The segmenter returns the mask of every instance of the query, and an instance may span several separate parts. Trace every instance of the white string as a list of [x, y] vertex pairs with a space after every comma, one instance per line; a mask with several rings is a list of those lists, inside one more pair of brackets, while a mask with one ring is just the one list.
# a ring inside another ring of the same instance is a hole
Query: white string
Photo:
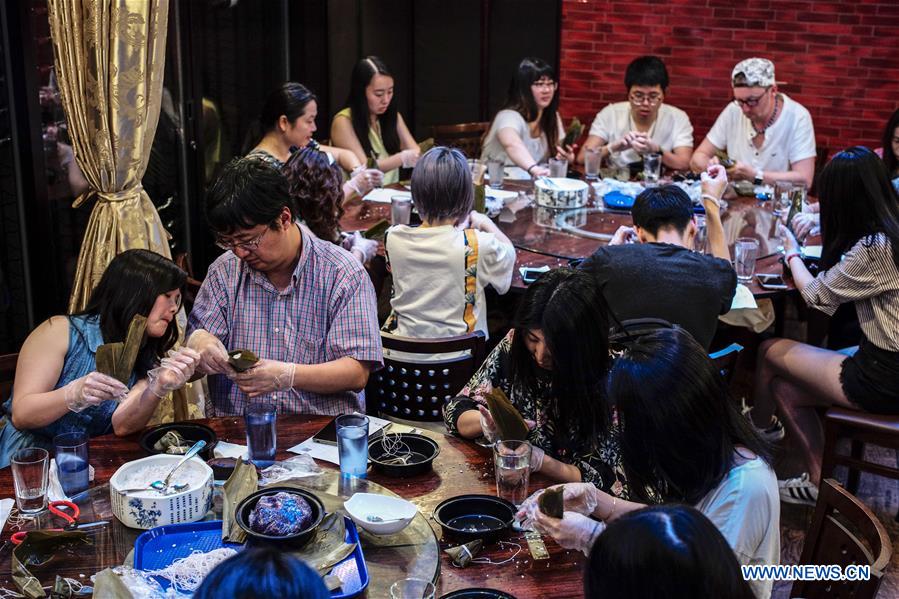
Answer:
[[488, 557], [483, 557], [472, 559], [471, 563], [495, 565], [503, 565], [515, 559], [522, 549], [520, 544], [509, 541], [499, 541], [499, 546], [508, 545], [513, 546], [516, 548], [514, 553], [507, 559], [497, 562], [493, 561]]
[[404, 441], [400, 433], [389, 433], [385, 432], [382, 436], [381, 444], [384, 450], [384, 452], [378, 460], [386, 464], [407, 464], [409, 459], [412, 455], [412, 450]]
[[189, 555], [174, 561], [171, 565], [158, 570], [145, 572], [147, 575], [163, 577], [170, 580], [176, 591], [193, 591], [197, 589], [208, 574], [220, 563], [237, 553], [234, 549], [226, 548], [221, 548], [206, 552], [195, 550]]

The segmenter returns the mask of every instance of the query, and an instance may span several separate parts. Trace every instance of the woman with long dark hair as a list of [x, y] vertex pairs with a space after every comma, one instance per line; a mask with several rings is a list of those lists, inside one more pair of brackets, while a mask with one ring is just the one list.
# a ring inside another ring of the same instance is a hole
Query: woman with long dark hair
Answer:
[[[134, 249], [121, 253], [108, 265], [85, 310], [73, 315], [52, 317], [37, 327], [24, 342], [18, 357], [13, 396], [3, 404], [5, 425], [0, 430], [0, 467], [7, 465], [12, 454], [18, 449], [28, 446], [52, 447], [53, 436], [63, 432], [82, 431], [92, 436], [114, 432], [118, 435], [129, 435], [144, 427], [162, 398], [169, 392], [184, 385], [194, 372], [200, 355], [184, 347], [165, 357], [179, 337], [175, 315], [180, 308], [182, 291], [187, 275], [171, 261], [150, 251]], [[124, 342], [132, 319], [136, 315], [147, 317], [146, 330], [128, 385], [96, 371], [95, 355], [99, 346], [105, 343]]]
[[508, 165], [516, 165], [535, 177], [549, 175], [549, 170], [543, 163], [551, 156], [566, 158], [570, 165], [574, 163], [575, 155], [572, 147], [560, 147], [565, 131], [558, 110], [559, 96], [556, 76], [552, 68], [540, 58], [525, 58], [520, 63], [510, 83], [505, 103], [495, 117], [483, 142], [481, 158], [501, 160]]
[[628, 513], [611, 522], [593, 545], [584, 574], [585, 599], [644, 599], [650, 597], [665, 597], [669, 599], [753, 599], [752, 590], [743, 577], [740, 567], [726, 540], [711, 521], [695, 508], [682, 505], [648, 507]]
[[[539, 492], [524, 502], [518, 515], [532, 520], [539, 530], [554, 537], [562, 546], [587, 550], [603, 530], [603, 525], [629, 512], [643, 508], [648, 503], [672, 502], [692, 505], [709, 518], [722, 533], [741, 564], [777, 564], [780, 558], [779, 501], [775, 475], [769, 464], [769, 449], [751, 424], [740, 413], [718, 368], [695, 339], [681, 328], [655, 330], [630, 341], [609, 372], [607, 394], [618, 415], [621, 460], [630, 492], [630, 501], [615, 498], [591, 485], [574, 483], [563, 485], [565, 512], [563, 519], [550, 518], [536, 508]], [[770, 596], [771, 581], [751, 583], [758, 597]]]
[[815, 503], [820, 478], [824, 435], [818, 411], [832, 405], [881, 414], [899, 414], [899, 197], [891, 184], [883, 161], [868, 148], [854, 147], [837, 154], [821, 171], [818, 184], [823, 248], [819, 275], [813, 276], [804, 263], [794, 234], [783, 227], [785, 263], [790, 268], [796, 286], [808, 306], [832, 316], [841, 304], [854, 302], [862, 334], [858, 350], [833, 351], [786, 339], [773, 339], [761, 344], [755, 380], [755, 400], [751, 415], [756, 425], [765, 430], [771, 441], [784, 437], [784, 429], [774, 413], [776, 407], [798, 443], [808, 469], [803, 475], [780, 482], [782, 500], [794, 503]]
[[[252, 124], [245, 141], [244, 153], [249, 157], [260, 159], [280, 170], [288, 160], [292, 152], [306, 147], [313, 141], [313, 135], [317, 129], [315, 121], [317, 117], [317, 96], [301, 83], [287, 82], [269, 94], [258, 117]], [[344, 197], [350, 197], [354, 192], [363, 197], [374, 185], [380, 185], [384, 174], [376, 169], [366, 169], [353, 153], [340, 148], [318, 145], [319, 149], [329, 154], [352, 177], [345, 183], [341, 182]]]
[[364, 163], [370, 158], [375, 158], [378, 168], [385, 173], [383, 183], [388, 184], [399, 181], [399, 168], [414, 167], [419, 155], [419, 148], [397, 108], [394, 99], [394, 78], [382, 60], [376, 56], [368, 56], [358, 61], [352, 70], [350, 88], [345, 107], [334, 116], [331, 126], [331, 140], [336, 146], [350, 150], [360, 162]]
[[377, 241], [364, 238], [358, 231], [344, 238], [341, 233], [339, 221], [343, 213], [342, 203], [343, 197], [341, 172], [330, 156], [313, 140], [304, 148], [295, 152], [283, 167], [282, 172], [287, 179], [289, 192], [296, 204], [300, 216], [308, 228], [319, 238], [340, 245], [349, 251], [363, 264], [369, 261], [376, 253], [378, 246]]
[[611, 426], [611, 418], [604, 401], [604, 384], [609, 362], [607, 309], [601, 292], [589, 274], [567, 268], [559, 268], [546, 273], [528, 287], [515, 316], [515, 328], [494, 349], [457, 398], [449, 400], [444, 408], [444, 419], [449, 431], [464, 438], [474, 439], [484, 435], [489, 442], [495, 437], [495, 426], [481, 396], [491, 388], [500, 388], [524, 418], [535, 423], [527, 438], [533, 447], [531, 469], [559, 481], [586, 481], [619, 494], [625, 493], [621, 484], [617, 484], [617, 441]]

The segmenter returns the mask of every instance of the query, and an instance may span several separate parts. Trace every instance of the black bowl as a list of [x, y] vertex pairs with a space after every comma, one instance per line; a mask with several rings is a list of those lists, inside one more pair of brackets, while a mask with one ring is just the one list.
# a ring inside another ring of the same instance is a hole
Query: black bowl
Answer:
[[[235, 510], [235, 520], [247, 535], [249, 544], [272, 544], [297, 549], [309, 542], [325, 515], [325, 507], [319, 498], [310, 492], [292, 487], [269, 487], [251, 494], [238, 504]], [[297, 533], [291, 535], [281, 536], [268, 535], [257, 533], [250, 528], [249, 521], [250, 514], [261, 497], [275, 494], [279, 492], [286, 492], [303, 497], [309, 504], [312, 510], [312, 522], [308, 527]]]
[[443, 501], [435, 508], [434, 517], [446, 535], [464, 543], [477, 539], [482, 539], [486, 542], [493, 542], [509, 531], [517, 510], [512, 503], [494, 496], [470, 494], [457, 496]]
[[142, 449], [149, 454], [162, 454], [166, 452], [153, 449], [154, 444], [164, 435], [171, 430], [177, 431], [190, 445], [200, 440], [206, 441], [206, 445], [199, 455], [205, 460], [211, 459], [214, 455], [213, 450], [218, 441], [216, 433], [209, 427], [203, 424], [188, 422], [162, 424], [147, 430], [139, 438], [139, 444]]
[[369, 458], [374, 469], [388, 476], [399, 477], [406, 477], [420, 474], [432, 470], [433, 462], [439, 453], [439, 446], [435, 441], [423, 435], [411, 433], [389, 434], [397, 438], [408, 446], [412, 454], [406, 463], [391, 463], [384, 461], [386, 451], [383, 445], [384, 436], [382, 435], [369, 442]]
[[468, 589], [463, 589], [451, 592], [442, 596], [440, 599], [517, 599], [512, 595], [498, 590], [486, 588], [470, 588]]

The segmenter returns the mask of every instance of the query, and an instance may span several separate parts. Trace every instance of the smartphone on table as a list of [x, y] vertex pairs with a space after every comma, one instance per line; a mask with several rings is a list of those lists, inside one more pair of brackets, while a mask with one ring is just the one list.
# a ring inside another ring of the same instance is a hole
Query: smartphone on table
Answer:
[[767, 290], [786, 290], [790, 288], [786, 283], [781, 275], [775, 274], [757, 274], [756, 276], [761, 287]]

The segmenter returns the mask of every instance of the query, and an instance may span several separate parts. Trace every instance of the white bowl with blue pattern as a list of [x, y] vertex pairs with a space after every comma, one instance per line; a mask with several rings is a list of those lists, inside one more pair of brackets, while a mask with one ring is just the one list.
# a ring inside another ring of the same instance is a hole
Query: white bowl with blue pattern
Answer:
[[[213, 470], [197, 456], [182, 466], [172, 479], [173, 484], [191, 477], [200, 481], [179, 492], [162, 496], [158, 492], [151, 490], [133, 491], [123, 494], [121, 490], [140, 486], [135, 484], [124, 484], [133, 474], [135, 470], [151, 467], [166, 467], [170, 471], [184, 456], [177, 455], [159, 454], [128, 462], [119, 468], [109, 481], [111, 503], [114, 515], [126, 526], [139, 529], [148, 529], [165, 525], [198, 521], [203, 519], [212, 507], [213, 497]], [[195, 470], [188, 478], [181, 475], [185, 469]], [[142, 484], [146, 486], [155, 481], [149, 480]]]

